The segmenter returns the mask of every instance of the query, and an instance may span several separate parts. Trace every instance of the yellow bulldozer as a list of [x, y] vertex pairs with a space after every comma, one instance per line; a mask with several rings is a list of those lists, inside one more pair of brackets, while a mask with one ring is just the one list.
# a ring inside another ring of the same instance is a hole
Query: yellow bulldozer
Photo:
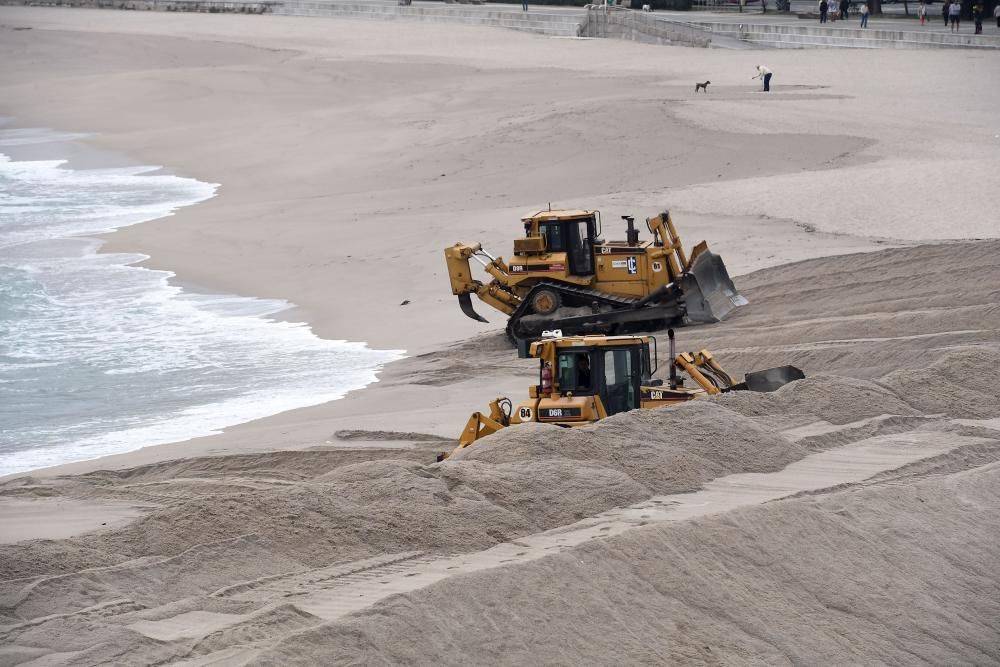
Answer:
[[[560, 332], [547, 332], [543, 338], [530, 344], [530, 356], [539, 359], [539, 383], [529, 388], [529, 398], [515, 406], [506, 396], [491, 401], [489, 415], [478, 412], [471, 416], [461, 434], [456, 451], [509, 426], [530, 422], [548, 423], [568, 427], [590, 424], [620, 412], [669, 406], [699, 398], [737, 390], [768, 392], [806, 376], [795, 366], [785, 366], [747, 373], [742, 381], [737, 381], [717, 362], [709, 351], [676, 353], [674, 332], [671, 328], [668, 332], [670, 365], [667, 383], [652, 377], [656, 372], [656, 338], [652, 336], [562, 336]], [[684, 372], [694, 385], [688, 386], [678, 372]], [[448, 458], [449, 454], [440, 454], [438, 461]]]
[[[525, 236], [514, 240], [514, 255], [509, 263], [484, 251], [480, 243], [458, 243], [444, 250], [453, 294], [457, 295], [462, 312], [474, 320], [487, 321], [472, 308], [471, 295], [508, 315], [507, 334], [518, 346], [520, 356], [527, 356], [527, 345], [544, 331], [558, 329], [569, 335], [614, 334], [638, 330], [655, 330], [692, 322], [718, 322], [735, 308], [748, 303], [737, 291], [721, 258], [710, 251], [704, 241], [696, 245], [687, 256], [668, 211], [645, 220], [653, 239], [641, 242], [632, 216], [622, 216], [627, 228], [624, 241], [606, 241], [601, 238], [601, 220], [599, 211], [573, 210], [546, 210], [523, 217]], [[475, 259], [493, 279], [485, 283], [473, 277], [470, 261]]]

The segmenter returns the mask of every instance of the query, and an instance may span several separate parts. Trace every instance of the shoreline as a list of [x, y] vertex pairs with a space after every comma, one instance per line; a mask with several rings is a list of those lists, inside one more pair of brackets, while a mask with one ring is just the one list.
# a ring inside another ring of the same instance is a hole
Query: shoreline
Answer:
[[[147, 168], [154, 166], [121, 153], [105, 150], [96, 146], [90, 135], [66, 133], [50, 128], [42, 128], [18, 123], [17, 119], [5, 118], [0, 131], [12, 133], [8, 145], [0, 138], [0, 155], [6, 156], [12, 163], [41, 161], [61, 163], [58, 168], [76, 172], [107, 169]], [[133, 449], [0, 475], [0, 481], [36, 476], [45, 477], [62, 473], [66, 470], [94, 470], [102, 468], [105, 461], [123, 460], [128, 461], [132, 455], [143, 450], [160, 452], [190, 441], [211, 438], [225, 430], [220, 429], [212, 433], [154, 445], [141, 445]], [[169, 218], [181, 211], [204, 203], [217, 196], [213, 195], [204, 200], [176, 208], [172, 213], [125, 225], [106, 233], [71, 235], [51, 239], [56, 242], [67, 240], [92, 241], [96, 244], [93, 251], [95, 255], [123, 255], [122, 251], [108, 250], [109, 239], [122, 230], [149, 224]], [[169, 273], [167, 284], [180, 289], [185, 296], [197, 298], [207, 296], [234, 296], [222, 291], [215, 291], [182, 279], [169, 269], [155, 269]], [[315, 336], [308, 322], [291, 316], [297, 309], [296, 304], [288, 304], [281, 310], [265, 315], [254, 316], [264, 321], [283, 322], [305, 326]], [[270, 418], [279, 414], [333, 402], [325, 401], [288, 410], [281, 410], [229, 425], [225, 429]], [[179, 175], [176, 171], [167, 166], [157, 166], [143, 175]], [[140, 253], [123, 253], [143, 258], [128, 262], [127, 266], [144, 266], [151, 256]], [[156, 420], [154, 425], [164, 426], [175, 421], [181, 417], [164, 415], [163, 419]], [[349, 341], [341, 339], [324, 339], [334, 343], [360, 344], [369, 349], [364, 341]], [[190, 406], [194, 408], [220, 407], [227, 402]], [[376, 383], [382, 370], [381, 366], [374, 372], [374, 379], [363, 387]], [[258, 296], [244, 297], [264, 303]], [[343, 396], [361, 389], [349, 389], [344, 392]], [[372, 350], [376, 352], [393, 352], [390, 350]], [[113, 431], [108, 436], [122, 431]]]

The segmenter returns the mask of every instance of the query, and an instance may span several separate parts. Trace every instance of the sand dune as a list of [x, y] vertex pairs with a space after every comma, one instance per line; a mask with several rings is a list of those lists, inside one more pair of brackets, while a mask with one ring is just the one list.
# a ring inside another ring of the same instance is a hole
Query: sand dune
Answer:
[[[802, 349], [809, 313], [791, 312], [769, 289], [797, 298], [784, 284], [793, 269], [811, 273], [846, 260], [831, 258], [752, 275], [755, 306], [732, 322], [707, 329], [720, 345], [755, 334], [817, 368], [812, 376], [772, 394], [732, 394], [675, 408], [621, 415], [573, 431], [531, 424], [503, 431], [441, 464], [432, 463], [443, 442], [403, 433], [415, 443], [408, 449], [344, 449], [349, 443], [314, 451], [194, 459], [54, 480], [10, 481], [1, 490], [5, 495], [108, 499], [157, 505], [148, 515], [122, 528], [65, 540], [27, 542], [2, 548], [5, 655], [12, 662], [33, 654], [64, 664], [230, 659], [242, 662], [460, 661], [473, 653], [486, 662], [561, 662], [625, 651], [629, 661], [692, 660], [707, 662], [901, 660], [914, 653], [931, 662], [1000, 660], [991, 616], [996, 587], [994, 478], [1000, 454], [1000, 396], [988, 386], [1000, 359], [1000, 335], [981, 326], [994, 283], [986, 279], [958, 288], [967, 277], [959, 270], [938, 276], [934, 289], [953, 295], [948, 317], [927, 318], [923, 337], [894, 342], [893, 370], [877, 378], [854, 377], [854, 354], [826, 355], [824, 374], [812, 349]], [[853, 258], [884, 268], [882, 312], [907, 317], [929, 253], [960, 249], [981, 275], [996, 275], [993, 243], [896, 250]], [[827, 309], [822, 288], [809, 303], [828, 314], [812, 333], [865, 355], [887, 343], [863, 320]], [[740, 365], [769, 358], [748, 341], [724, 356]], [[941, 344], [953, 330], [971, 330], [978, 321], [976, 340]], [[962, 537], [963, 557], [953, 562], [942, 547]], [[846, 299], [870, 287], [830, 285]], [[743, 509], [732, 508], [805, 493], [805, 497]], [[905, 625], [897, 620], [904, 600], [914, 598]], [[796, 471], [798, 463], [829, 455], [837, 457]], [[84, 638], [75, 629], [85, 619], [90, 629]]]
[[[328, 664], [422, 662], [463, 665], [468, 656], [489, 664], [568, 664], [583, 659], [596, 664], [821, 664], [871, 663], [992, 664], [998, 660], [997, 627], [1000, 561], [996, 554], [998, 469], [996, 463], [974, 471], [845, 491], [821, 498], [785, 501], [682, 524], [642, 528], [530, 563], [461, 577], [390, 600], [369, 612], [293, 635], [255, 659], [256, 665], [319, 662]], [[963, 558], [952, 557], [955, 543], [962, 544]]]

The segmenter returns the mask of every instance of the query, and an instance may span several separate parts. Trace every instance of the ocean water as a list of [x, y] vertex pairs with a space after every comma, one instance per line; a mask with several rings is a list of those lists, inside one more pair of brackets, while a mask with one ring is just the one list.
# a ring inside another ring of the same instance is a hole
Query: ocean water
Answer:
[[160, 172], [156, 167], [72, 169], [60, 160], [14, 161], [2, 152], [6, 146], [53, 140], [50, 134], [0, 130], [0, 474], [8, 474], [211, 434], [229, 426], [287, 410], [327, 402], [374, 381], [380, 365], [403, 356], [401, 351], [376, 351], [361, 343], [320, 339], [305, 325], [270, 318], [291, 305], [283, 301], [191, 292], [168, 283], [173, 274], [134, 266], [147, 257], [129, 254], [99, 254], [101, 242], [87, 236], [170, 215], [176, 210], [214, 196], [217, 186]]

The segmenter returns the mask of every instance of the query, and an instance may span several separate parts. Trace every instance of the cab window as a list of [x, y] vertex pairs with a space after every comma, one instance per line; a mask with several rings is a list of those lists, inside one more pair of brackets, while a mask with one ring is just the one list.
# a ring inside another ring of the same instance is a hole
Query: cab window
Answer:
[[563, 228], [562, 223], [556, 222], [540, 223], [539, 228], [540, 233], [546, 240], [546, 247], [549, 252], [560, 252], [565, 251], [565, 240], [563, 237]]
[[571, 273], [575, 275], [584, 276], [593, 274], [592, 226], [591, 222], [585, 220], [569, 223], [565, 226], [570, 235], [567, 240]]
[[559, 388], [561, 392], [572, 392], [585, 395], [593, 393], [590, 360], [590, 352], [569, 352], [558, 355], [558, 374]]
[[600, 394], [607, 414], [611, 415], [636, 409], [638, 405], [636, 392], [638, 383], [635, 374], [635, 351], [624, 349], [604, 350], [603, 365], [604, 381]]

